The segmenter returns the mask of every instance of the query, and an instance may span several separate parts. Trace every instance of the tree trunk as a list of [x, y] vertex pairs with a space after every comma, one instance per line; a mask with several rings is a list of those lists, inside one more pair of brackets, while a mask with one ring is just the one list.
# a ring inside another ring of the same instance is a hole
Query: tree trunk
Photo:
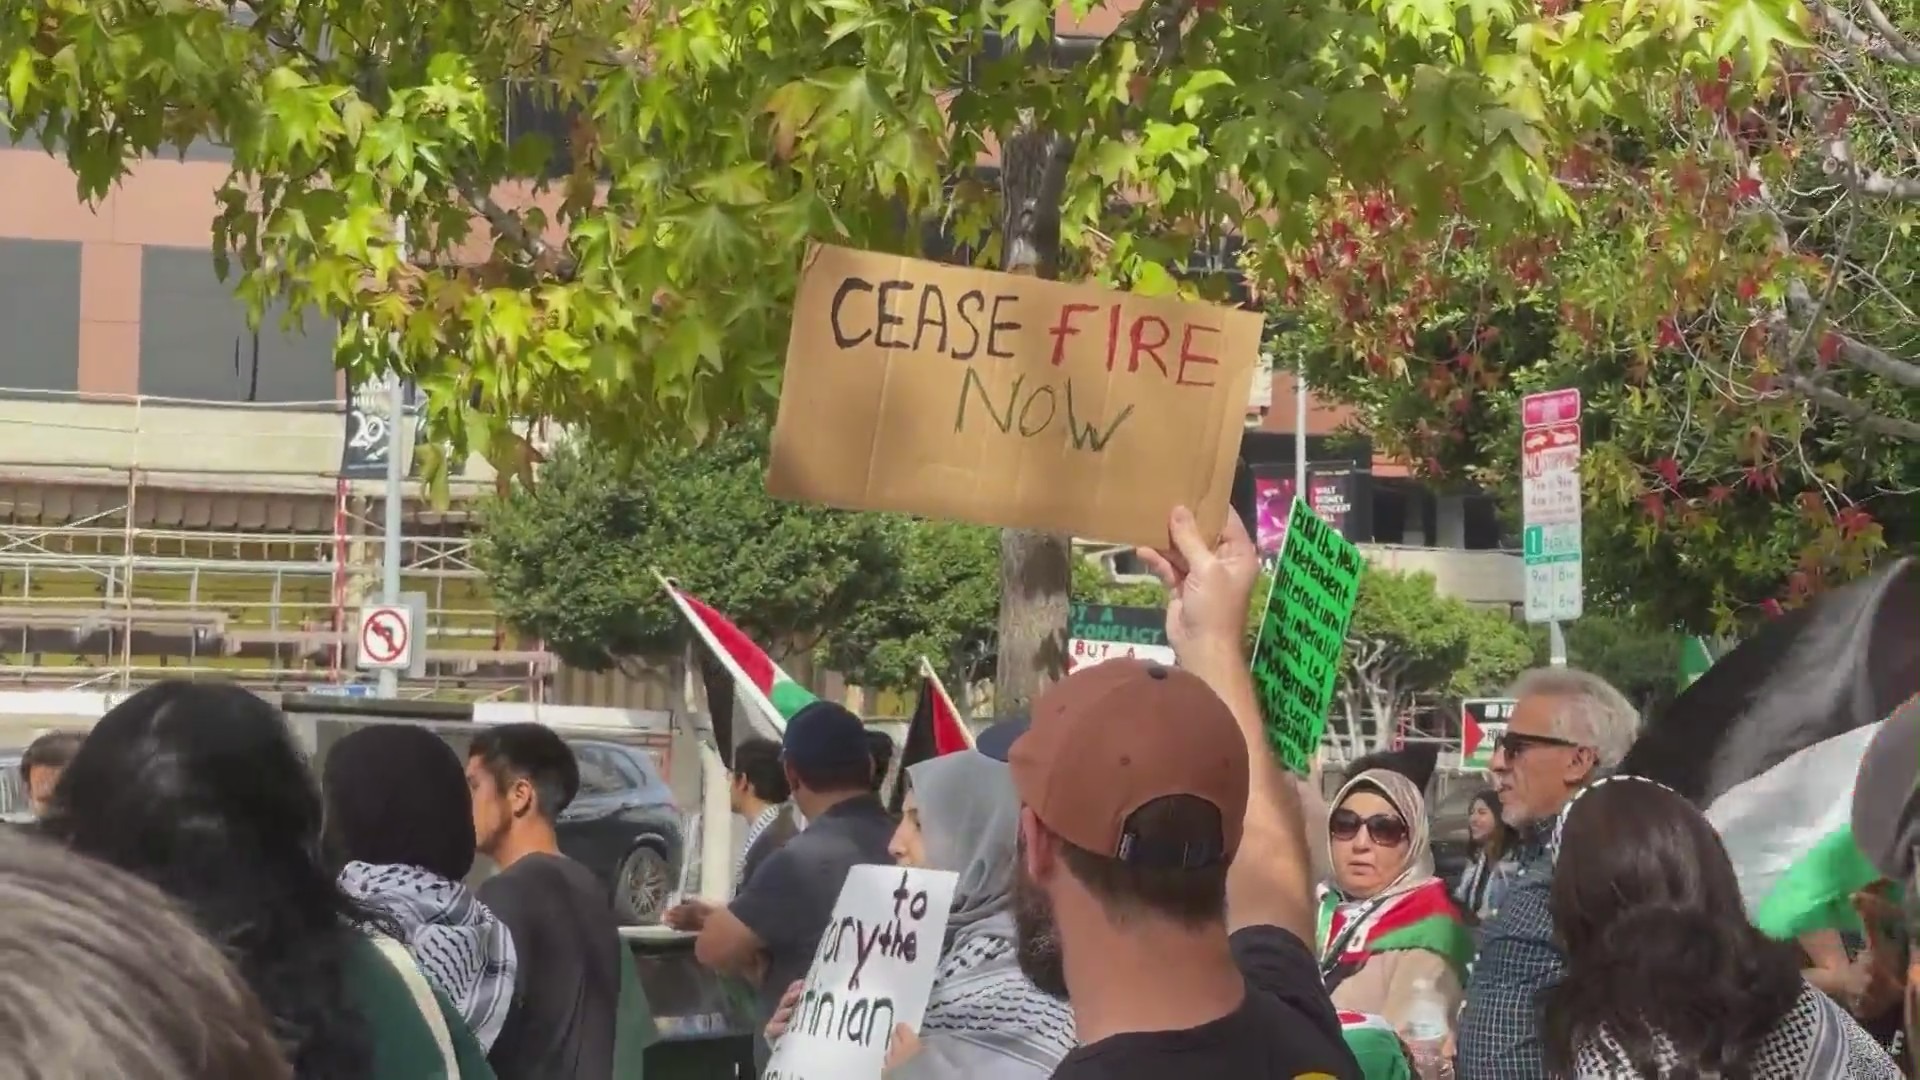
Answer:
[[[996, 713], [1023, 712], [1040, 689], [1064, 675], [1071, 571], [1071, 538], [1018, 530], [1005, 530], [1000, 540], [1001, 597], [994, 697]], [[1067, 169], [1073, 154], [1073, 144], [1057, 132], [1024, 126], [1002, 147], [1002, 266], [1006, 271], [1052, 279], [1058, 276], [1060, 215]]]

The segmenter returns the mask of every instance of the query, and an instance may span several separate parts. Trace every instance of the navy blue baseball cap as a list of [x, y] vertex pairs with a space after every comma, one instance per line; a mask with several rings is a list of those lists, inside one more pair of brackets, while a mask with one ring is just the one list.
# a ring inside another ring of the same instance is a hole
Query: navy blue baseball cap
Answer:
[[784, 760], [800, 770], [831, 770], [872, 764], [866, 726], [860, 718], [839, 704], [821, 700], [808, 704], [789, 719], [784, 733], [782, 755]]
[[977, 735], [974, 748], [978, 753], [1003, 762], [1007, 761], [1014, 742], [1027, 731], [1030, 725], [1030, 718], [1025, 715], [1014, 715], [996, 719], [992, 724]]

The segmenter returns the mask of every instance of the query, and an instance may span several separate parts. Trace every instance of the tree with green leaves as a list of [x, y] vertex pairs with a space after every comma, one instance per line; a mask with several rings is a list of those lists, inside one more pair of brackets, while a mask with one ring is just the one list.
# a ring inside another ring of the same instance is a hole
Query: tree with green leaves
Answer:
[[[1287, 352], [1304, 363], [1315, 389], [1354, 406], [1378, 449], [1411, 461], [1429, 481], [1499, 492], [1517, 510], [1521, 397], [1571, 385], [1585, 396], [1585, 539], [1591, 604], [1644, 609], [1654, 621], [1708, 633], [1733, 633], [1866, 570], [1882, 552], [1920, 550], [1920, 243], [1920, 142], [1920, 8], [1871, 0], [1817, 0], [1791, 21], [1748, 11], [1722, 26], [1784, 47], [1727, 61], [1670, 91], [1635, 125], [1568, 142], [1558, 162], [1560, 185], [1579, 194], [1579, 211], [1521, 237], [1490, 234], [1456, 210], [1424, 211], [1372, 193], [1319, 206], [1306, 240], [1285, 251], [1269, 249], [1262, 273], [1292, 319]], [[1595, 69], [1595, 94], [1612, 94], [1612, 72]], [[1433, 217], [1438, 228], [1409, 229], [1408, 216]]]
[[[530, 6], [511, 0], [424, 7], [385, 0], [20, 0], [0, 20], [7, 127], [66, 157], [86, 194], [102, 195], [135, 160], [202, 139], [230, 148], [234, 171], [220, 192], [215, 251], [257, 313], [273, 298], [343, 327], [337, 356], [359, 381], [394, 370], [419, 383], [434, 446], [485, 453], [506, 475], [532, 472], [522, 421], [544, 417], [631, 446], [710, 433], [721, 419], [765, 410], [775, 397], [802, 249], [816, 239], [889, 252], [916, 251], [930, 222], [1000, 267], [1222, 298], [1226, 275], [1186, 272], [1240, 229], [1254, 257], [1296, 247], [1315, 208], [1343, 192], [1376, 192], [1420, 213], [1408, 227], [1436, 236], [1451, 213], [1495, 238], [1532, 235], [1576, 206], [1559, 168], [1586, 135], [1637, 126], [1665, 109], [1677, 86], [1728, 59], [1760, 72], [1792, 0], [1589, 0], [1585, 3], [1150, 0], [1097, 45], [1074, 52], [1051, 40], [1056, 5], [1038, 0], [712, 0], [642, 5], [604, 0]], [[1016, 702], [1060, 672], [1069, 571], [1066, 541], [1011, 535], [1004, 541], [999, 692]], [[504, 119], [523, 100], [565, 118], [563, 143]], [[977, 170], [990, 145], [1004, 158], [996, 178]]]
[[[476, 543], [477, 562], [488, 572], [493, 599], [509, 622], [538, 637], [564, 662], [593, 672], [612, 668], [638, 675], [646, 663], [677, 657], [692, 638], [683, 617], [666, 596], [655, 573], [663, 574], [731, 619], [775, 657], [806, 654], [900, 586], [912, 522], [890, 515], [855, 514], [772, 500], [764, 489], [765, 428], [730, 428], [700, 447], [662, 441], [628, 457], [589, 440], [563, 442], [540, 468], [537, 484], [517, 486], [485, 506]], [[723, 726], [732, 715], [733, 681], [702, 648], [696, 648], [711, 709]]]
[[1349, 760], [1391, 746], [1404, 719], [1421, 696], [1445, 692], [1461, 697], [1500, 690], [1531, 663], [1531, 648], [1525, 633], [1502, 612], [1478, 610], [1458, 599], [1438, 594], [1434, 577], [1424, 572], [1406, 573], [1369, 567], [1363, 574], [1340, 669], [1329, 736]]

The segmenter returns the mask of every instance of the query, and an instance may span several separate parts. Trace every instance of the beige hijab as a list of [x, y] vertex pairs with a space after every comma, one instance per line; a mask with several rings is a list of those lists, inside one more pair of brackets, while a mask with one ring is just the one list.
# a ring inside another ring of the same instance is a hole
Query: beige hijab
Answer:
[[[1364, 786], [1377, 790], [1409, 825], [1409, 858], [1401, 873], [1380, 892], [1366, 902], [1376, 910], [1384, 909], [1385, 904], [1371, 905], [1371, 901], [1382, 901], [1409, 891], [1433, 879], [1435, 870], [1430, 841], [1430, 825], [1423, 794], [1409, 779], [1399, 773], [1384, 769], [1368, 769], [1351, 778], [1339, 789], [1328, 810], [1328, 821], [1357, 788]], [[1330, 828], [1327, 847], [1330, 872], [1333, 864]], [[1331, 886], [1337, 893], [1338, 884], [1330, 878]]]

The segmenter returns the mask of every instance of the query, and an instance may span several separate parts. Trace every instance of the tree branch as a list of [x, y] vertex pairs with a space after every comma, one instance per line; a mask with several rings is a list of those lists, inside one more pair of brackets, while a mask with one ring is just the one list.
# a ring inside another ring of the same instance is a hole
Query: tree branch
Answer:
[[1816, 405], [1847, 417], [1866, 430], [1889, 437], [1920, 442], [1920, 424], [1879, 413], [1869, 406], [1802, 375], [1788, 374], [1783, 377], [1784, 384], [1793, 392], [1805, 398]]
[[1920, 46], [1898, 29], [1875, 0], [1858, 0], [1868, 22], [1872, 24], [1887, 46], [1895, 52], [1904, 63], [1911, 65], [1920, 65]]
[[1912, 45], [1895, 29], [1882, 11], [1869, 0], [1864, 0], [1868, 19], [1882, 35], [1878, 38], [1860, 26], [1834, 5], [1823, 0], [1809, 0], [1808, 6], [1829, 26], [1851, 46], [1876, 59], [1897, 64], [1920, 63], [1920, 55], [1907, 55]]
[[462, 177], [457, 180], [457, 189], [473, 209], [488, 221], [497, 234], [527, 254], [531, 259], [563, 280], [571, 280], [578, 275], [577, 261], [568, 253], [555, 247], [529, 229], [521, 216], [500, 205], [490, 193], [483, 191], [469, 179]]

